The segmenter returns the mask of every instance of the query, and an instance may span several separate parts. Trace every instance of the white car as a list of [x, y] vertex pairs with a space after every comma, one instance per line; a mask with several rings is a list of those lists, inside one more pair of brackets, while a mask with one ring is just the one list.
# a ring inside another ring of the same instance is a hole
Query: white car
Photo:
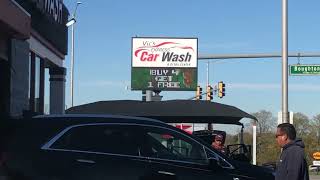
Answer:
[[318, 171], [319, 173], [320, 169], [320, 166], [316, 165], [309, 165], [309, 171], [316, 171], [314, 172]]

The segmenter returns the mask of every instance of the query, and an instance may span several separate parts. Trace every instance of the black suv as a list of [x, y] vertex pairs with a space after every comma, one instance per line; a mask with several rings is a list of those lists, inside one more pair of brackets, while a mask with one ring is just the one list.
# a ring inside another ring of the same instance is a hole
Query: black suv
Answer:
[[195, 137], [183, 131], [159, 121], [151, 119], [122, 116], [106, 115], [101, 116], [95, 115], [63, 115], [59, 116], [39, 116], [29, 119], [20, 120], [15, 127], [15, 132], [2, 154], [4, 161], [1, 167], [12, 180], [53, 180], [124, 179], [128, 180], [179, 179], [218, 180], [271, 179], [275, 179], [266, 169], [246, 164], [240, 164], [231, 160], [203, 143]]

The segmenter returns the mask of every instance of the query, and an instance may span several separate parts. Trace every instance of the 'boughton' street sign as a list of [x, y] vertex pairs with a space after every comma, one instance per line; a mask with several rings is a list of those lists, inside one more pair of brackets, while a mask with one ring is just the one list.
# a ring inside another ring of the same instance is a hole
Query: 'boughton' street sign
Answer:
[[290, 65], [290, 75], [320, 75], [320, 65]]

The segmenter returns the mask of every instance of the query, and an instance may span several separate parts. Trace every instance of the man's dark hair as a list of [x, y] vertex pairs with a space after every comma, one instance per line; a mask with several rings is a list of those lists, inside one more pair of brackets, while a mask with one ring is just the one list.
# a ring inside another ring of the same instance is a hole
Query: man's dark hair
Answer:
[[280, 124], [276, 127], [280, 129], [280, 131], [286, 134], [290, 140], [295, 140], [296, 138], [296, 131], [293, 125], [289, 123], [284, 123]]

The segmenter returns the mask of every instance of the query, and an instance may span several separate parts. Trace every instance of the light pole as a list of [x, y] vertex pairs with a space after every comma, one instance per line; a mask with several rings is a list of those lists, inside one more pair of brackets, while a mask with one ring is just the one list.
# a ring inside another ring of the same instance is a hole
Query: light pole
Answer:
[[282, 123], [287, 123], [289, 122], [288, 103], [288, 0], [282, 0]]
[[70, 89], [71, 107], [73, 107], [73, 93], [74, 85], [73, 87], [74, 77], [74, 38], [75, 40], [74, 36], [75, 28], [74, 26], [76, 22], [76, 12], [79, 5], [83, 3], [80, 2], [77, 2], [75, 9], [72, 15], [72, 18], [67, 22], [66, 26], [69, 27], [71, 26], [72, 35], [71, 38], [72, 43], [71, 46], [71, 62], [70, 79]]

